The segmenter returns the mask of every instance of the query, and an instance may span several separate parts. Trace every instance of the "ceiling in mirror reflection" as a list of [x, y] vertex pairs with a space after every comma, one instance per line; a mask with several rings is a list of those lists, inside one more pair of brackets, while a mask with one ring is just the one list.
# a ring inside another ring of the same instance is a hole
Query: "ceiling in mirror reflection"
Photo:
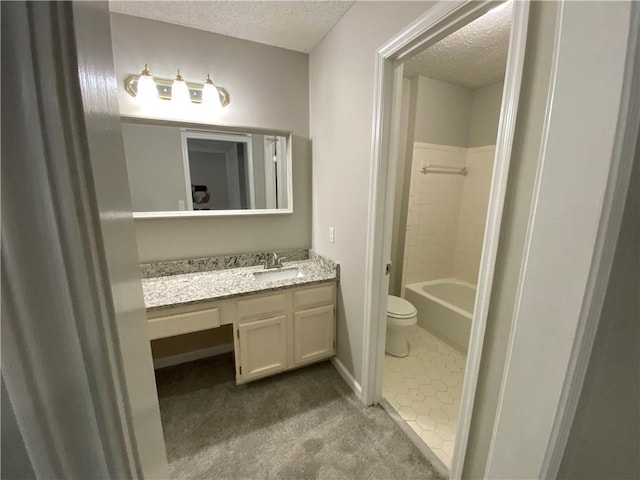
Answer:
[[455, 84], [472, 89], [480, 88], [503, 79], [506, 65], [513, 10], [512, 0], [502, 4], [409, 59], [404, 66], [404, 77], [412, 78], [418, 75]]
[[291, 212], [291, 161], [286, 136], [257, 132], [231, 133], [205, 129], [195, 129], [173, 124], [142, 123], [138, 121], [130, 123], [125, 121], [122, 126], [124, 144], [132, 202], [134, 212], [145, 212], [144, 216], [166, 216], [172, 212], [176, 216], [198, 213], [203, 215], [260, 212]]

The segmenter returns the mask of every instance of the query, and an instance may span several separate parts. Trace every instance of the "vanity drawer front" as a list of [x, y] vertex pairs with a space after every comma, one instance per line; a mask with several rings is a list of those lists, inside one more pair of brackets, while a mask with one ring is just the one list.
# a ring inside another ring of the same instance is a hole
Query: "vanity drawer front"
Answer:
[[270, 317], [276, 314], [284, 312], [286, 309], [286, 294], [284, 293], [267, 295], [256, 298], [252, 298], [244, 300], [239, 300], [237, 304], [237, 312], [238, 320], [241, 321]]
[[323, 285], [299, 290], [294, 292], [294, 308], [296, 311], [310, 308], [317, 306], [329, 305], [334, 303], [335, 293], [335, 284], [333, 283]]
[[219, 327], [221, 323], [220, 316], [220, 309], [217, 307], [208, 309], [191, 312], [153, 318], [147, 321], [149, 335], [149, 339], [152, 340], [203, 330]]

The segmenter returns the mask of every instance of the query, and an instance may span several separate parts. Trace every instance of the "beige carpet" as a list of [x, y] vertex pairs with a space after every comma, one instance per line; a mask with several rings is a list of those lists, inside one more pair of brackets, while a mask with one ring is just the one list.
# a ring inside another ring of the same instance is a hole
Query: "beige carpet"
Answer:
[[160, 370], [156, 372], [162, 420], [172, 479], [202, 478], [211, 479], [420, 479], [441, 479], [435, 470], [383, 410], [378, 407], [363, 407], [330, 363], [326, 362], [241, 386], [235, 386], [232, 355], [225, 355]]

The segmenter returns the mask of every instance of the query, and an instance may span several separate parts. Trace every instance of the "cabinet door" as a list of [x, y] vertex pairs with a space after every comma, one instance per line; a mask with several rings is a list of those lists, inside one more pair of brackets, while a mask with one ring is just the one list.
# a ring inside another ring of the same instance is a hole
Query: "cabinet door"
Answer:
[[240, 352], [240, 373], [239, 384], [258, 378], [274, 374], [286, 369], [286, 354], [287, 350], [286, 343], [286, 316], [282, 315], [261, 320], [238, 324], [238, 344]]
[[310, 363], [334, 355], [335, 351], [335, 318], [333, 305], [330, 305], [294, 313], [294, 338], [295, 350], [294, 361], [296, 365]]

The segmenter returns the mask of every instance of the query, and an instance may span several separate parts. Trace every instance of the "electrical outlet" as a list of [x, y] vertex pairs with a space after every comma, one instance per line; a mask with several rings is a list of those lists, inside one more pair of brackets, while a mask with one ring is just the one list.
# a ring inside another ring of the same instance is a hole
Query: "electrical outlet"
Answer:
[[329, 227], [329, 239], [330, 243], [335, 243], [335, 228], [333, 227]]
[[178, 203], [178, 207], [179, 211], [184, 211], [186, 209], [185, 205], [185, 201], [183, 200], [179, 200]]

